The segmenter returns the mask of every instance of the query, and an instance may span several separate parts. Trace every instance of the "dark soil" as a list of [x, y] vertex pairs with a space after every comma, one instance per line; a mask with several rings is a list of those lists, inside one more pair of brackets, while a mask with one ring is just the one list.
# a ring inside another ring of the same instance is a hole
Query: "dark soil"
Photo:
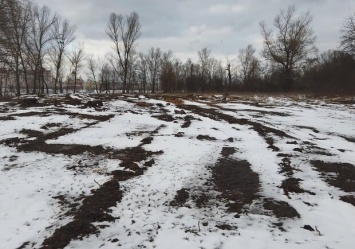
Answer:
[[15, 249], [26, 249], [26, 247], [31, 243], [28, 241], [25, 242], [19, 247]]
[[141, 172], [124, 171], [122, 170], [115, 170], [110, 173], [112, 174], [117, 181], [124, 181], [140, 175], [143, 173]]
[[41, 112], [31, 111], [32, 112], [18, 113], [9, 115], [12, 117], [24, 117], [35, 116], [46, 117], [52, 115], [52, 113], [51, 112], [47, 112], [45, 111]]
[[43, 135], [44, 134], [40, 131], [33, 130], [29, 129], [23, 129], [18, 133], [26, 135], [29, 137], [42, 137]]
[[141, 145], [147, 144], [151, 144], [152, 140], [153, 142], [153, 137], [147, 137], [145, 138], [140, 141], [141, 143]]
[[311, 232], [316, 231], [311, 227], [313, 226], [308, 225], [304, 225], [304, 227], [301, 227], [304, 229], [309, 231], [313, 231]]
[[77, 155], [87, 152], [97, 155], [101, 155], [99, 154], [105, 155], [109, 153], [107, 152], [111, 152], [114, 150], [103, 148], [105, 147], [99, 146], [94, 146], [75, 144], [47, 144], [44, 142], [39, 140], [34, 140], [34, 141], [17, 146], [18, 151], [30, 152], [34, 151], [43, 152], [51, 154]]
[[[149, 157], [155, 154], [161, 154], [163, 151], [156, 152], [146, 151], [140, 146], [131, 148], [127, 148], [122, 150], [115, 150], [110, 148], [106, 148], [102, 146], [93, 146], [77, 144], [47, 144], [45, 141], [49, 139], [56, 139], [61, 136], [78, 131], [77, 129], [69, 128], [62, 128], [57, 131], [52, 132], [47, 134], [37, 131], [25, 129], [20, 132], [31, 137], [36, 137], [36, 140], [29, 140], [17, 138], [11, 138], [0, 141], [0, 144], [4, 144], [8, 146], [16, 147], [19, 151], [30, 152], [34, 151], [43, 152], [51, 154], [56, 154], [75, 155], [82, 154], [86, 152], [96, 155], [105, 155], [112, 158], [117, 158], [125, 161], [125, 160], [137, 162], [145, 160]], [[88, 127], [96, 123], [93, 123], [86, 126]]]
[[[151, 156], [163, 153], [162, 151], [154, 152], [145, 150], [142, 145], [152, 142], [153, 136], [143, 139], [139, 146], [120, 150], [115, 150], [111, 148], [105, 148], [101, 146], [92, 146], [77, 144], [46, 144], [46, 140], [51, 139], [56, 139], [61, 136], [78, 131], [79, 129], [75, 129], [62, 127], [58, 130], [47, 134], [39, 131], [24, 129], [20, 132], [34, 139], [22, 138], [13, 138], [2, 140], [0, 142], [2, 144], [15, 147], [20, 151], [38, 151], [53, 154], [78, 155], [87, 152], [93, 155], [104, 155], [110, 158], [120, 159], [122, 161], [121, 165], [128, 171], [118, 170], [111, 172], [112, 179], [101, 185], [98, 182], [99, 188], [93, 191], [91, 196], [83, 196], [79, 199], [75, 199], [73, 203], [68, 201], [64, 196], [58, 196], [54, 197], [60, 203], [64, 205], [68, 210], [65, 215], [73, 216], [73, 221], [55, 230], [52, 236], [46, 239], [40, 248], [63, 248], [70, 243], [71, 240], [78, 239], [91, 234], [98, 234], [100, 226], [96, 227], [93, 223], [98, 222], [111, 222], [115, 220], [109, 213], [111, 207], [115, 206], [122, 198], [122, 192], [119, 188], [119, 181], [123, 181], [143, 174], [146, 167], [154, 165], [155, 161]], [[106, 121], [115, 115], [92, 115], [73, 113], [68, 113], [64, 111], [59, 113], [61, 115], [70, 115], [77, 118], [95, 120], [81, 129], [86, 128], [99, 122]], [[16, 116], [44, 116], [52, 115], [56, 110], [48, 112], [30, 112], [23, 114], [14, 114], [12, 118]], [[40, 128], [47, 130], [52, 127], [61, 127], [61, 123], [48, 123]], [[137, 162], [145, 161], [145, 167], [140, 168]], [[72, 101], [76, 103], [82, 102], [68, 97], [66, 101]], [[151, 136], [165, 126], [161, 126], [151, 133]], [[72, 170], [78, 171], [80, 165], [71, 167]]]
[[300, 218], [300, 216], [298, 212], [291, 206], [286, 202], [282, 201], [278, 201], [270, 199], [264, 199], [264, 202], [263, 207], [267, 210], [273, 211], [274, 215], [278, 218]]
[[306, 153], [320, 155], [328, 156], [332, 156], [334, 155], [330, 153], [325, 149], [317, 146], [313, 143], [309, 142], [303, 142], [301, 146], [301, 148], [295, 148], [294, 151], [298, 151], [302, 153]]
[[221, 154], [223, 157], [227, 157], [234, 154], [236, 152], [236, 148], [232, 147], [223, 147], [221, 153]]
[[178, 190], [174, 198], [170, 203], [171, 206], [176, 206], [180, 207], [184, 206], [187, 201], [188, 200], [190, 196], [188, 190], [184, 188], [180, 189], [182, 190]]
[[353, 205], [354, 207], [355, 205], [355, 197], [351, 195], [346, 195], [348, 196], [344, 196], [340, 197], [340, 201], [341, 200], [348, 203]]
[[186, 117], [185, 115], [184, 122], [181, 126], [181, 128], [186, 128], [190, 127], [190, 126], [192, 122], [190, 121], [193, 120], [188, 117], [193, 117], [188, 115]]
[[163, 114], [159, 115], [155, 115], [151, 117], [153, 117], [163, 121], [170, 122], [174, 121], [175, 120], [171, 115], [167, 114]]
[[144, 166], [149, 167], [153, 166], [155, 164], [155, 160], [153, 159], [150, 160], [145, 162], [144, 165]]
[[218, 229], [231, 231], [232, 230], [237, 230], [238, 228], [239, 227], [228, 225], [230, 224], [217, 224], [216, 226]]
[[71, 240], [81, 238], [93, 234], [98, 234], [98, 229], [91, 223], [96, 222], [111, 222], [115, 220], [115, 218], [108, 214], [111, 207], [115, 206], [122, 198], [122, 192], [116, 179], [113, 179], [103, 184], [96, 190], [94, 190], [92, 195], [85, 198], [81, 207], [75, 213], [73, 221], [55, 230], [51, 237], [45, 239], [41, 247], [43, 249], [63, 248], [69, 244]]
[[[46, 134], [39, 131], [25, 129], [20, 132], [31, 137], [35, 137], [37, 139], [31, 140], [17, 138], [7, 139], [0, 142], [9, 146], [14, 146], [20, 151], [39, 151], [51, 154], [60, 154], [73, 155], [82, 154], [85, 152], [96, 155], [100, 154], [105, 155], [109, 158], [117, 158], [123, 161], [120, 165], [131, 171], [121, 171], [117, 170], [112, 172], [113, 179], [102, 185], [89, 196], [82, 199], [82, 206], [78, 203], [70, 203], [70, 208], [67, 214], [74, 216], [73, 221], [55, 230], [52, 236], [46, 239], [40, 248], [63, 248], [67, 245], [74, 239], [79, 239], [85, 236], [99, 233], [99, 228], [92, 224], [95, 222], [111, 222], [116, 219], [109, 214], [109, 209], [122, 199], [122, 192], [119, 188], [118, 181], [122, 181], [143, 174], [145, 168], [141, 168], [134, 162], [146, 161], [150, 156], [162, 153], [162, 151], [157, 152], [145, 151], [141, 146], [120, 150], [116, 150], [99, 146], [92, 146], [76, 144], [45, 144], [46, 139], [55, 139], [63, 135], [78, 131], [76, 129], [68, 128], [60, 128], [59, 130]], [[75, 114], [70, 114], [85, 119], [93, 119], [97, 121], [86, 126], [87, 127], [98, 122], [109, 120], [113, 115], [105, 115], [98, 116]], [[41, 128], [46, 129], [52, 127], [60, 127], [60, 124], [47, 124]], [[28, 113], [25, 115], [43, 115], [43, 113]], [[60, 202], [67, 202], [64, 198], [58, 197]], [[149, 161], [152, 166], [154, 161]], [[148, 143], [146, 139], [143, 143]], [[75, 166], [72, 170], [77, 170]]]
[[107, 121], [114, 117], [115, 116], [114, 114], [106, 115], [91, 115], [87, 114], [73, 113], [62, 113], [62, 115], [70, 115], [72, 117], [76, 117], [82, 119], [90, 119], [102, 122]]
[[173, 135], [176, 137], [182, 137], [186, 134], [183, 132], [179, 132]]
[[90, 107], [93, 108], [98, 108], [103, 106], [103, 102], [99, 100], [92, 100], [94, 101], [89, 101], [83, 106], [86, 108]]
[[294, 178], [292, 177], [286, 179], [282, 182], [281, 187], [284, 191], [285, 195], [289, 197], [290, 198], [289, 194], [287, 194], [291, 192], [294, 193], [308, 193], [312, 195], [316, 195], [313, 192], [309, 191], [307, 191], [303, 189], [299, 186], [299, 184], [302, 180], [298, 178]]
[[29, 107], [34, 107], [41, 106], [41, 105], [38, 101], [38, 99], [34, 98], [27, 98], [19, 100], [19, 102], [20, 106], [24, 108]]
[[11, 120], [15, 120], [17, 119], [11, 116], [2, 116], [4, 117], [0, 117], [0, 121], [7, 121]]
[[181, 126], [181, 128], [188, 128], [191, 124], [193, 120], [201, 121], [201, 119], [193, 117], [192, 115], [187, 115], [182, 119], [184, 119], [184, 123]]
[[82, 119], [90, 119], [102, 122], [110, 120], [110, 119], [115, 116], [113, 114], [107, 115], [92, 115], [88, 114], [74, 113], [62, 111], [56, 112], [56, 111], [58, 108], [53, 111], [48, 111], [36, 112], [34, 111], [22, 113], [12, 114], [8, 117], [20, 117], [37, 116], [46, 117], [54, 114], [59, 115], [68, 115], [71, 117], [76, 117]]
[[153, 136], [154, 134], [158, 134], [160, 130], [166, 127], [166, 126], [167, 125], [163, 124], [161, 125], [154, 130], [155, 131], [150, 132], [150, 135]]
[[268, 149], [269, 148], [276, 152], [280, 150], [279, 148], [274, 145], [274, 141], [273, 136], [277, 136], [283, 138], [295, 139], [295, 138], [287, 134], [283, 131], [270, 127], [266, 126], [262, 124], [245, 118], [236, 118], [232, 116], [219, 112], [215, 109], [208, 109], [190, 105], [184, 105], [179, 107], [193, 112], [204, 117], [207, 117], [217, 121], [223, 120], [231, 124], [247, 125], [252, 127], [260, 136], [262, 136], [269, 145]]
[[141, 169], [138, 165], [138, 164], [129, 160], [126, 160], [122, 162], [121, 161], [120, 166], [125, 168], [127, 171], [127, 169], [133, 171], [133, 172], [137, 172], [141, 171]]
[[267, 148], [271, 149], [272, 151], [277, 152], [281, 150], [276, 146], [274, 144], [274, 139], [267, 134], [262, 133], [258, 132], [260, 136], [261, 134], [264, 138], [266, 142], [269, 146]]
[[204, 193], [201, 194], [193, 197], [193, 198], [196, 204], [196, 207], [199, 208], [206, 207], [208, 204], [211, 198]]
[[47, 123], [47, 124], [42, 126], [41, 129], [48, 130], [50, 128], [56, 127], [60, 127], [62, 125], [59, 123]]
[[153, 151], [148, 151], [143, 148], [139, 146], [137, 147], [132, 147], [123, 149], [111, 154], [111, 158], [117, 158], [123, 161], [129, 161], [138, 162], [147, 160], [150, 157], [154, 155], [159, 155], [163, 153], [163, 151], [151, 152]]
[[14, 147], [18, 145], [19, 144], [23, 143], [23, 139], [17, 138], [19, 137], [15, 137], [13, 138], [9, 138], [2, 140], [0, 140], [0, 144], [6, 145], [7, 146]]
[[312, 164], [316, 170], [320, 173], [322, 178], [329, 184], [342, 190], [346, 192], [355, 192], [355, 166], [351, 164], [347, 163], [333, 163], [321, 161], [311, 161]]
[[81, 105], [82, 103], [82, 101], [81, 100], [76, 98], [72, 98], [68, 93], [65, 97], [65, 100], [63, 102], [66, 104], [73, 105], [78, 106], [76, 105]]
[[[252, 109], [244, 109], [238, 110], [227, 108], [221, 108], [222, 110], [234, 112], [241, 112], [256, 113], [260, 115], [261, 116], [267, 116], [265, 115], [273, 116], [277, 116], [286, 117], [290, 116], [289, 114], [281, 112], [271, 111], [258, 110]], [[212, 105], [215, 106], [217, 105]], [[220, 108], [219, 105], [218, 107]]]
[[291, 166], [291, 161], [287, 154], [283, 156], [285, 156], [282, 160], [282, 162], [278, 164], [281, 168], [282, 169], [278, 172], [288, 177], [281, 183], [283, 184], [279, 187], [283, 189], [284, 193], [289, 199], [291, 198], [289, 194], [290, 193], [307, 193], [312, 195], [316, 195], [313, 192], [302, 189], [299, 184], [302, 180], [298, 178], [294, 178], [293, 176], [295, 171], [299, 170]]
[[175, 114], [179, 114], [182, 115], [187, 113], [183, 110], [179, 110], [175, 109], [174, 112]]
[[135, 104], [140, 107], [150, 107], [154, 106], [154, 104], [145, 102], [143, 101], [139, 101], [141, 102], [136, 102]]
[[312, 127], [306, 126], [297, 126], [298, 128], [311, 130], [311, 131], [315, 133], [319, 133], [320, 132], [316, 129]]
[[355, 137], [339, 136], [341, 137], [347, 141], [353, 143], [355, 143]]
[[208, 136], [209, 135], [199, 135], [196, 137], [198, 140], [202, 140], [215, 141], [216, 139], [216, 138]]
[[212, 170], [212, 178], [217, 190], [222, 193], [220, 196], [228, 202], [228, 212], [233, 212], [242, 213], [242, 212], [246, 205], [250, 205], [254, 199], [259, 198], [258, 193], [260, 188], [260, 184], [258, 174], [251, 170], [250, 165], [247, 161], [234, 159], [225, 158], [221, 158], [217, 163]]
[[294, 172], [296, 169], [291, 166], [291, 162], [290, 158], [286, 157], [283, 158], [281, 163], [279, 163], [280, 168], [281, 166], [281, 171], [280, 169], [279, 173], [284, 174], [289, 177], [293, 176]]

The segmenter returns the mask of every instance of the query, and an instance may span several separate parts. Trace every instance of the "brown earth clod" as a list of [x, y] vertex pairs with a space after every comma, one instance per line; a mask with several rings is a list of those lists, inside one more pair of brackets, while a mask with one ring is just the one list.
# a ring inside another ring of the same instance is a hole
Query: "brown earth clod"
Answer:
[[213, 168], [212, 171], [212, 178], [217, 190], [222, 193], [221, 197], [227, 201], [228, 212], [233, 212], [242, 213], [243, 209], [248, 206], [252, 203], [254, 199], [259, 198], [258, 193], [260, 189], [260, 183], [258, 174], [251, 170], [250, 165], [247, 161], [227, 158], [221, 158]]

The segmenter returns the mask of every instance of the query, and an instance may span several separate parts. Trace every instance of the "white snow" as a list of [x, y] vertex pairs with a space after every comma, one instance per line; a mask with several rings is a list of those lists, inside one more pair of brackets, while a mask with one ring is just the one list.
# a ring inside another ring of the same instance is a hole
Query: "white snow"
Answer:
[[[152, 151], [164, 151], [162, 155], [154, 155], [155, 164], [147, 169], [142, 175], [119, 183], [124, 198], [111, 209], [111, 214], [117, 221], [94, 224], [107, 226], [99, 229], [100, 233], [72, 241], [64, 248], [155, 248], [159, 249], [188, 248], [221, 248], [225, 249], [244, 248], [354, 248], [355, 226], [355, 207], [338, 199], [342, 196], [355, 193], [347, 193], [326, 183], [309, 163], [314, 160], [355, 164], [355, 143], [348, 140], [355, 138], [355, 110], [354, 106], [307, 100], [302, 98], [296, 100], [275, 97], [265, 99], [256, 97], [251, 101], [215, 104], [218, 111], [238, 118], [245, 118], [285, 132], [294, 138], [281, 138], [273, 135], [274, 143], [281, 151], [271, 150], [265, 140], [248, 125], [230, 124], [225, 121], [217, 121], [186, 111], [190, 115], [199, 120], [193, 120], [189, 128], [181, 128], [184, 116], [173, 112], [180, 109], [172, 104], [139, 96], [139, 100], [131, 97], [130, 101], [143, 101], [153, 104], [152, 108], [143, 108], [124, 100], [113, 100], [105, 105], [106, 111], [102, 112], [65, 105], [66, 112], [96, 115], [114, 114], [113, 119], [88, 126], [94, 120], [78, 118], [69, 114], [42, 116], [17, 117], [16, 114], [32, 111], [41, 111], [40, 107], [23, 110], [13, 106], [0, 117], [14, 115], [15, 120], [0, 121], [0, 142], [10, 138], [27, 138], [19, 132], [23, 129], [30, 129], [47, 133], [55, 131], [61, 127], [42, 128], [49, 123], [59, 123], [63, 127], [79, 129], [78, 131], [45, 142], [49, 144], [79, 144], [119, 149], [138, 146], [143, 138], [150, 136], [153, 131], [159, 128], [151, 144], [143, 145], [144, 149]], [[120, 160], [108, 158], [104, 155], [96, 156], [87, 153], [71, 156], [38, 152], [18, 152], [16, 148], [0, 144], [0, 249], [17, 248], [29, 241], [25, 248], [39, 248], [44, 240], [58, 228], [69, 222], [73, 218], [64, 215], [68, 207], [63, 207], [55, 197], [61, 195], [73, 200], [83, 195], [87, 196], [102, 183], [111, 179], [110, 172], [119, 169]], [[212, 177], [211, 169], [221, 156], [220, 152], [224, 146], [237, 148], [234, 158], [249, 161], [252, 170], [259, 175], [261, 185], [260, 196], [287, 202], [298, 211], [300, 219], [282, 219], [285, 232], [272, 225], [281, 221], [275, 217], [258, 212], [257, 202], [251, 205], [249, 214], [234, 219], [235, 214], [226, 212], [225, 205], [214, 198], [220, 193], [204, 186]], [[291, 199], [287, 198], [279, 186], [287, 176], [279, 173], [281, 160], [277, 153], [292, 154], [291, 164], [296, 170], [293, 177], [302, 179], [301, 187], [315, 193], [315, 195], [290, 193]], [[191, 196], [183, 208], [169, 205], [177, 191], [186, 187], [194, 197], [203, 193], [211, 198], [210, 206], [197, 208]], [[302, 153], [293, 150], [305, 146], [302, 142], [309, 142], [330, 154]], [[176, 122], [166, 122], [153, 117], [162, 111], [176, 118]], [[90, 166], [78, 173], [67, 168], [83, 160]], [[184, 104], [196, 105], [202, 108], [211, 108], [207, 103], [184, 100]], [[303, 225], [317, 226], [322, 235], [302, 229]], [[229, 231], [216, 228], [220, 224], [227, 224], [237, 228]], [[199, 134], [214, 137], [214, 141], [195, 139]], [[183, 131], [182, 137], [174, 136]], [[164, 104], [162, 109], [155, 104]], [[233, 142], [228, 142], [227, 138], [233, 138]], [[8, 103], [0, 103], [2, 107]], [[71, 96], [78, 99], [83, 97]]]

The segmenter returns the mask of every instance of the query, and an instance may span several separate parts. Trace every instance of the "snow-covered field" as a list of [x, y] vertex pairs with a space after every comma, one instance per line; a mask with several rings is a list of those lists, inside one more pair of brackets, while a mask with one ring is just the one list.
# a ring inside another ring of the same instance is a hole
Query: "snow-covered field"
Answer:
[[[10, 102], [0, 102], [0, 249], [31, 248], [158, 248], [164, 249], [197, 248], [215, 249], [256, 248], [355, 248], [355, 101], [320, 100], [263, 97], [233, 98], [225, 104], [213, 98], [183, 99], [179, 106], [161, 99], [138, 98], [125, 96], [103, 100], [103, 107], [87, 96], [41, 99], [39, 104]], [[89, 100], [94, 101], [92, 106], [84, 104]]]

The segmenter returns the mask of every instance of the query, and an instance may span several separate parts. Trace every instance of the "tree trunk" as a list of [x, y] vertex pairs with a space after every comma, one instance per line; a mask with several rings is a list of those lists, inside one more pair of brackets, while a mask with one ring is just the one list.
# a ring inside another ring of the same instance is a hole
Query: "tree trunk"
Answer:
[[76, 85], [77, 81], [76, 77], [77, 79], [76, 71], [74, 74], [74, 95], [76, 91]]
[[16, 86], [17, 96], [20, 96], [21, 94], [21, 86], [20, 82], [19, 67], [19, 62], [17, 58], [16, 61], [15, 70]]
[[282, 82], [281, 80], [282, 84], [283, 90], [287, 92], [287, 91], [291, 91], [293, 86], [293, 82], [292, 71], [293, 70], [287, 69], [286, 68], [282, 76]]
[[34, 71], [33, 70], [34, 75], [33, 82], [33, 87], [32, 94], [36, 94], [37, 88], [37, 75], [38, 67], [36, 64]]

